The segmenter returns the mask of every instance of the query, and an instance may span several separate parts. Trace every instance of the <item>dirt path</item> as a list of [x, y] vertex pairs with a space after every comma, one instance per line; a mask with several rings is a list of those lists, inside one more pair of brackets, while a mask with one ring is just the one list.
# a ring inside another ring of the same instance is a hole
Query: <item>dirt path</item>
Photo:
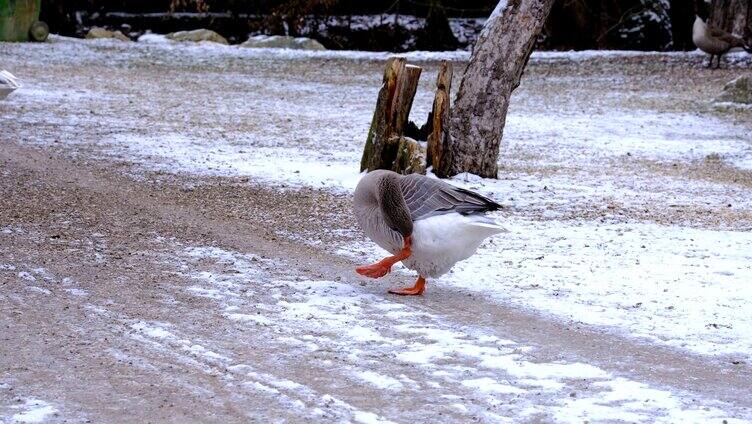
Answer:
[[136, 422], [242, 422], [274, 419], [377, 422], [494, 421], [609, 420], [720, 420], [724, 418], [752, 419], [748, 388], [752, 367], [725, 357], [702, 357], [638, 342], [574, 323], [555, 322], [509, 305], [491, 303], [476, 295], [433, 286], [423, 299], [387, 296], [386, 286], [406, 283], [401, 275], [363, 284], [352, 272], [353, 264], [318, 248], [297, 244], [277, 236], [280, 229], [293, 233], [348, 220], [348, 199], [313, 190], [288, 191], [284, 198], [269, 190], [226, 179], [205, 182], [196, 190], [182, 177], [164, 176], [157, 182], [134, 181], [104, 163], [6, 142], [0, 152], [2, 179], [0, 186], [0, 326], [0, 417], [11, 421], [35, 414], [60, 422], [118, 422], [125, 416]]
[[[517, 283], [573, 290], [581, 279], [555, 280], [558, 262], [533, 262], [533, 280], [497, 273], [491, 279], [509, 301], [444, 281], [431, 285], [423, 299], [390, 297], [385, 289], [413, 282], [399, 271], [380, 281], [360, 280], [346, 256], [361, 241], [350, 212], [345, 180], [354, 168], [381, 77], [383, 61], [321, 55], [310, 57], [220, 47], [129, 44], [55, 38], [43, 44], [0, 43], [4, 63], [27, 83], [0, 111], [0, 422], [272, 422], [467, 422], [695, 422], [752, 421], [752, 366], [744, 356], [692, 355], [692, 341], [659, 331], [666, 321], [676, 325], [685, 315], [648, 315], [687, 299], [676, 296], [684, 274], [701, 281], [709, 263], [747, 254], [722, 243], [700, 246], [678, 238], [694, 261], [670, 280], [671, 300], [637, 311], [627, 302], [615, 302], [617, 310], [647, 315], [648, 326], [603, 328], [533, 310], [528, 301], [534, 290], [514, 296]], [[718, 111], [706, 102], [749, 61], [708, 73], [697, 55], [649, 55], [580, 59], [575, 56], [532, 60], [513, 103], [502, 161], [508, 185], [509, 217], [547, 225], [529, 237], [519, 232], [510, 249], [523, 251], [536, 242], [547, 257], [557, 255], [546, 232], [570, 221], [596, 223], [644, 222], [689, 229], [748, 231], [752, 218], [748, 195], [752, 174], [736, 166], [745, 157], [750, 110]], [[743, 334], [746, 322], [722, 301], [731, 297], [710, 297], [699, 326], [710, 344]], [[413, 112], [425, 117], [432, 102], [435, 63], [428, 63]], [[614, 246], [614, 269], [668, 249], [665, 243], [633, 256]], [[524, 258], [494, 263], [512, 250], [482, 265], [517, 273]], [[602, 302], [577, 310], [574, 297], [560, 299], [564, 307], [606, 317]], [[742, 287], [730, 278], [701, 285], [711, 291]], [[746, 267], [713, 268], [743, 278]], [[650, 231], [631, 243], [650, 248]], [[630, 290], [632, 280], [612, 282], [613, 287]], [[600, 253], [596, 247], [569, 258]], [[650, 302], [643, 292], [636, 301]]]

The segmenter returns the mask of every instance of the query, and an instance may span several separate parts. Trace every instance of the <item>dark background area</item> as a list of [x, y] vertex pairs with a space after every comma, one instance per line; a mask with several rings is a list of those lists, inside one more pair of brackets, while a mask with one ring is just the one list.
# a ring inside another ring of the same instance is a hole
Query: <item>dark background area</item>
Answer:
[[[212, 29], [236, 43], [244, 41], [251, 34], [306, 36], [320, 40], [327, 48], [390, 51], [419, 50], [449, 50], [469, 47], [475, 38], [456, 37], [450, 28], [463, 27], [469, 34], [476, 33], [482, 23], [478, 18], [486, 18], [497, 4], [495, 0], [384, 0], [368, 1], [342, 0], [289, 0], [283, 1], [253, 0], [43, 0], [41, 19], [48, 23], [52, 32], [70, 36], [83, 36], [90, 27], [97, 26], [120, 30], [134, 38], [147, 31], [161, 33], [202, 28]], [[538, 48], [552, 50], [615, 49], [650, 50], [692, 50], [691, 31], [696, 6], [692, 0], [557, 0], [538, 41]], [[723, 3], [740, 2], [749, 9], [749, 0], [713, 0], [710, 8], [732, 10]], [[364, 29], [362, 15], [374, 15]], [[738, 13], [738, 7], [730, 13]], [[752, 9], [746, 12], [752, 17]]]

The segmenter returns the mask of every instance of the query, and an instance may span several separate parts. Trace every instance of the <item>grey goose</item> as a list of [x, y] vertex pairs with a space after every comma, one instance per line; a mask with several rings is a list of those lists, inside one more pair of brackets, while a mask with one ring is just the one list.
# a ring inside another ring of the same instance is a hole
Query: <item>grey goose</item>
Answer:
[[473, 255], [484, 239], [506, 230], [485, 214], [501, 207], [497, 202], [471, 191], [451, 185], [443, 181], [418, 174], [402, 175], [388, 170], [377, 170], [366, 174], [359, 182], [354, 193], [354, 212], [358, 224], [369, 238], [392, 255], [376, 263], [356, 268], [356, 272], [367, 277], [379, 278], [389, 273], [393, 265], [401, 261], [406, 268], [417, 272], [420, 276], [413, 287], [389, 290], [390, 293], [405, 295], [421, 295], [424, 291], [427, 277], [436, 278], [448, 272], [456, 263]]

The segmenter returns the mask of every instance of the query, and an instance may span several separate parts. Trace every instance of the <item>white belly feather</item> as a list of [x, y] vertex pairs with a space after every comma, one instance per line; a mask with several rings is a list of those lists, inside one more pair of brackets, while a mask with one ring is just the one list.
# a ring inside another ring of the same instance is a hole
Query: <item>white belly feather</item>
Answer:
[[491, 219], [482, 215], [472, 215], [466, 216], [456, 213], [450, 213], [419, 220], [414, 223], [412, 238], [412, 255], [402, 262], [406, 268], [417, 271], [424, 277], [437, 277], [449, 271], [454, 264], [473, 255], [484, 239], [506, 230]]

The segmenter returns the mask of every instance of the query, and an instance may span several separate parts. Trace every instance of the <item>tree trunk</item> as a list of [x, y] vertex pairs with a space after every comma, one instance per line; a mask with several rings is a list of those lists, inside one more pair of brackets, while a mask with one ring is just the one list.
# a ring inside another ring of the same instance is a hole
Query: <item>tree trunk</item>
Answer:
[[446, 151], [449, 161], [447, 175], [469, 172], [485, 177], [496, 178], [498, 154], [511, 93], [518, 86], [523, 71], [554, 0], [510, 0], [508, 4], [502, 0], [489, 18], [478, 39], [462, 79], [455, 104], [450, 113], [449, 133], [446, 139]]
[[712, 26], [742, 37], [748, 40], [752, 37], [752, 0], [712, 0], [709, 22]]

